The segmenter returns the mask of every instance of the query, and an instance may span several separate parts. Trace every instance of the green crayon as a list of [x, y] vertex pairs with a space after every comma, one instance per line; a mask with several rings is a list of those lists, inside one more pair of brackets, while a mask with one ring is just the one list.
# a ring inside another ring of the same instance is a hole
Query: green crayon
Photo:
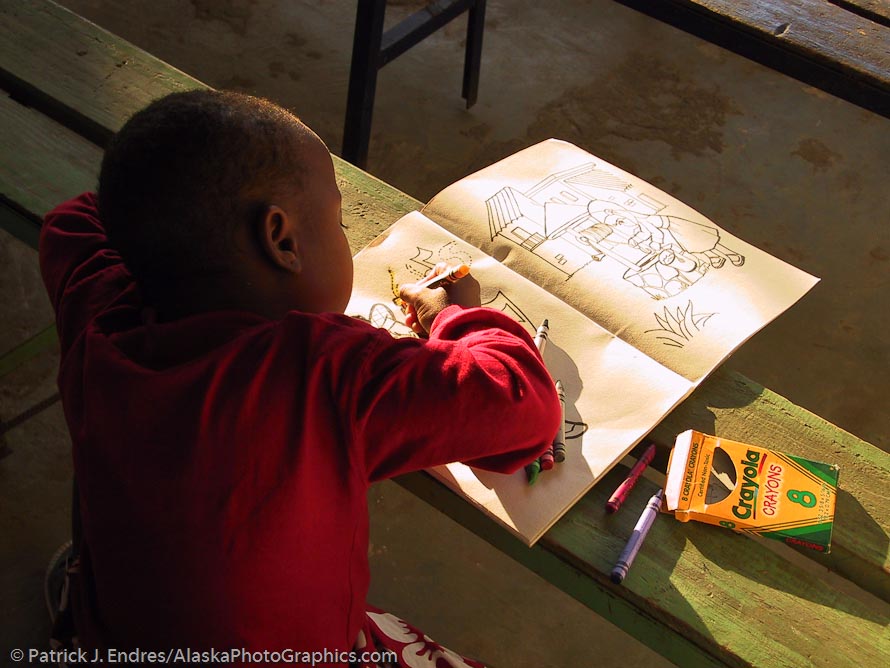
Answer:
[[526, 472], [529, 485], [533, 485], [537, 479], [539, 474], [541, 470], [540, 459], [536, 459], [530, 464], [525, 467]]

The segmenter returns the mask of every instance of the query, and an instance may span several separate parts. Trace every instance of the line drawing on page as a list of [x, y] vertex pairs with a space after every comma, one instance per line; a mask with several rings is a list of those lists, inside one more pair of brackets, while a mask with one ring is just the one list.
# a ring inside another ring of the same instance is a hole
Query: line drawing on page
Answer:
[[503, 187], [486, 200], [490, 238], [502, 237], [534, 254], [565, 274], [568, 281], [577, 272], [593, 262], [602, 262], [623, 272], [622, 278], [657, 300], [677, 296], [711, 270], [721, 269], [727, 262], [736, 267], [742, 266], [746, 258], [721, 243], [720, 230], [714, 226], [661, 213], [666, 205], [609, 172], [600, 169], [593, 162], [550, 175], [523, 193], [510, 186]]
[[505, 313], [510, 316], [522, 325], [533, 335], [536, 330], [536, 327], [531, 320], [521, 309], [515, 302], [505, 295], [503, 291], [499, 289], [493, 297], [481, 303], [482, 306], [493, 308]]
[[645, 333], [657, 333], [656, 339], [660, 340], [662, 344], [672, 347], [683, 348], [687, 342], [695, 336], [716, 313], [696, 313], [691, 299], [684, 308], [677, 306], [672, 310], [665, 306], [662, 313], [652, 313], [660, 328], [645, 330]]
[[565, 436], [566, 440], [569, 440], [581, 438], [588, 429], [588, 425], [582, 421], [577, 421], [566, 419], [565, 422]]
[[470, 255], [460, 248], [457, 242], [450, 241], [434, 249], [417, 246], [417, 253], [406, 262], [405, 267], [415, 281], [425, 278], [437, 263], [443, 262], [449, 266], [458, 266], [462, 264], [472, 266], [472, 259]]
[[404, 316], [398, 317], [391, 307], [384, 303], [378, 302], [371, 305], [367, 316], [355, 314], [351, 317], [367, 322], [376, 327], [385, 329], [395, 338], [411, 337], [418, 338], [416, 334], [404, 323]]

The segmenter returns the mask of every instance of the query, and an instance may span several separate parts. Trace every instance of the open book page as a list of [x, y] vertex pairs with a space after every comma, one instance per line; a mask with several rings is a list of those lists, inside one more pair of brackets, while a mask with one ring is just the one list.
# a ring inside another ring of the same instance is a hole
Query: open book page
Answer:
[[439, 260], [454, 264], [466, 263], [481, 286], [482, 304], [508, 313], [525, 326], [531, 336], [545, 318], [549, 320], [550, 336], [543, 357], [553, 379], [562, 381], [566, 394], [566, 461], [541, 474], [535, 486], [528, 486], [523, 470], [509, 476], [477, 470], [458, 463], [438, 468], [432, 473], [531, 545], [576, 501], [659, 422], [677, 404], [692, 391], [694, 384], [641, 353], [563, 302], [416, 212], [402, 218], [355, 257], [355, 290], [345, 313], [364, 318], [398, 336], [413, 336], [394, 300], [398, 284], [420, 280]]
[[742, 343], [804, 295], [819, 280], [722, 231], [717, 225], [670, 195], [569, 143], [551, 139], [519, 152], [444, 189], [422, 210], [430, 218], [557, 296], [612, 333], [697, 384]]

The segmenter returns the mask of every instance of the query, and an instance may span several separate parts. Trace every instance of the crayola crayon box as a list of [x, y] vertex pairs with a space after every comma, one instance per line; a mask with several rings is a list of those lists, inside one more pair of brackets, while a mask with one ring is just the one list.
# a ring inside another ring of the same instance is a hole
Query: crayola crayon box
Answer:
[[672, 512], [679, 521], [693, 520], [718, 525], [741, 532], [760, 535], [823, 552], [829, 552], [837, 491], [838, 471], [837, 466], [784, 454], [771, 449], [711, 436], [689, 429], [677, 436], [668, 466], [665, 488], [665, 509]]

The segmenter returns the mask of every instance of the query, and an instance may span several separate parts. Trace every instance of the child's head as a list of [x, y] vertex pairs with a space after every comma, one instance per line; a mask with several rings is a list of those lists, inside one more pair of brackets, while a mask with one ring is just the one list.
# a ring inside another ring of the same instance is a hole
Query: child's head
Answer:
[[132, 117], [111, 141], [103, 160], [99, 183], [99, 211], [110, 239], [139, 283], [147, 302], [173, 318], [215, 308], [246, 308], [277, 317], [292, 309], [315, 312], [344, 310], [352, 285], [352, 260], [341, 225], [340, 199], [330, 155], [321, 140], [292, 114], [268, 101], [236, 93], [204, 90], [172, 94], [156, 101]]

